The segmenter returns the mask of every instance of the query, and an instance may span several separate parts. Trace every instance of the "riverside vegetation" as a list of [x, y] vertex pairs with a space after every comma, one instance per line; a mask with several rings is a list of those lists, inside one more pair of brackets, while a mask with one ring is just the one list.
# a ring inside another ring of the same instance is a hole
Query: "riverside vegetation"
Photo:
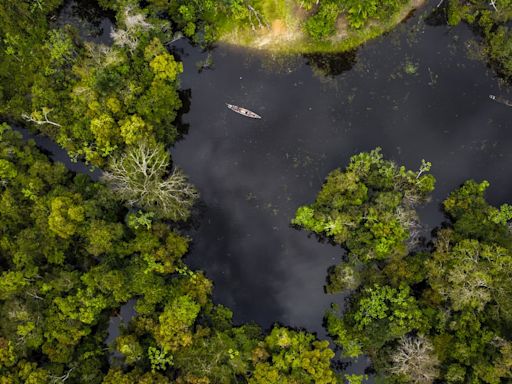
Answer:
[[512, 235], [509, 224], [512, 217], [512, 206], [506, 204], [495, 208], [486, 202], [484, 194], [490, 183], [469, 181], [451, 193], [442, 205], [449, 221], [435, 231], [433, 242], [425, 245], [418, 236], [419, 225], [415, 207], [425, 201], [434, 187], [434, 177], [428, 173], [431, 164], [424, 162], [416, 173], [384, 159], [378, 150], [353, 156], [346, 169], [333, 171], [328, 177], [314, 203], [298, 209], [293, 223], [345, 248], [346, 254], [341, 262], [330, 270], [326, 291], [331, 292], [350, 290], [350, 296], [342, 314], [334, 306], [326, 315], [327, 329], [346, 357], [370, 356], [378, 376], [388, 383], [503, 383], [512, 378], [512, 341], [509, 336], [512, 325], [512, 306], [509, 298], [512, 293]]
[[447, 21], [451, 25], [456, 25], [461, 22], [465, 22], [471, 25], [481, 40], [476, 43], [474, 49], [476, 54], [482, 58], [487, 59], [490, 65], [497, 70], [498, 73], [508, 79], [512, 78], [512, 33], [510, 29], [510, 22], [512, 19], [512, 1], [508, 0], [483, 1], [483, 0], [462, 1], [458, 0], [447, 0], [445, 5]]
[[[176, 223], [187, 220], [199, 193], [174, 165], [168, 149], [180, 136], [177, 119], [182, 103], [178, 90], [182, 66], [165, 47], [180, 33], [203, 45], [227, 37], [235, 22], [241, 29], [266, 28], [272, 14], [285, 16], [290, 9], [300, 9], [306, 21], [301, 33], [322, 51], [337, 32], [340, 23], [364, 37], [383, 20], [394, 20], [410, 3], [385, 0], [284, 3], [227, 1], [180, 1], [148, 0], [142, 9], [137, 2], [99, 0], [99, 4], [117, 14], [112, 46], [83, 41], [72, 26], [58, 27], [51, 21], [62, 4], [62, 0], [29, 0], [0, 2], [0, 116], [13, 124], [24, 124], [52, 138], [73, 157], [105, 170], [102, 183], [71, 173], [39, 151], [32, 141], [25, 142], [6, 124], [0, 125], [0, 314], [0, 384], [32, 383], [177, 383], [202, 384], [225, 383], [278, 384], [361, 382], [362, 375], [343, 375], [333, 367], [334, 350], [308, 332], [277, 325], [265, 332], [254, 324], [233, 325], [231, 310], [211, 301], [212, 284], [201, 271], [190, 270], [182, 260], [191, 240], [179, 233]], [[512, 209], [507, 205], [495, 209], [482, 197], [488, 183], [468, 182], [448, 197], [444, 206], [451, 223], [437, 231], [433, 245], [418, 242], [418, 222], [414, 207], [426, 201], [435, 184], [426, 161], [416, 173], [383, 159], [378, 151], [356, 155], [346, 170], [331, 173], [314, 204], [299, 209], [294, 223], [336, 242], [347, 250], [346, 260], [331, 269], [327, 291], [353, 290], [343, 316], [335, 307], [326, 316], [328, 330], [346, 357], [369, 354], [379, 375], [389, 382], [501, 383], [511, 377], [512, 345], [507, 335], [510, 328], [510, 265], [511, 237], [508, 227]], [[136, 313], [111, 347], [105, 345], [109, 321], [127, 301], [134, 301]], [[468, 12], [480, 3], [449, 3], [452, 10], [464, 9], [464, 19], [472, 23]], [[508, 57], [496, 47], [508, 42], [503, 38], [499, 44], [488, 41], [490, 59]], [[510, 3], [495, 1], [501, 11]]]
[[[239, 45], [287, 53], [324, 52], [338, 52], [353, 49], [364, 42], [389, 30], [401, 21], [411, 12], [422, 4], [423, 0], [256, 0], [248, 2], [243, 0], [218, 1], [210, 0], [180, 0], [171, 2], [158, 0], [149, 0], [147, 9], [154, 15], [165, 15], [177, 25], [184, 35], [201, 44], [208, 44], [219, 40]], [[116, 8], [115, 2], [103, 1], [104, 5]]]
[[[275, 325], [267, 334], [255, 325], [233, 326], [231, 310], [211, 302], [212, 283], [201, 272], [190, 270], [182, 261], [190, 240], [146, 211], [125, 209], [106, 186], [90, 181], [86, 175], [73, 175], [61, 164], [52, 162], [34, 146], [34, 142], [23, 143], [21, 136], [5, 124], [0, 126], [0, 214], [1, 252], [0, 311], [3, 320], [0, 326], [0, 382], [4, 384], [25, 383], [189, 383], [338, 383], [338, 378], [329, 364], [334, 354], [328, 347], [328, 342], [315, 340], [314, 335]], [[123, 355], [120, 360], [109, 360], [109, 350], [105, 345], [109, 320], [128, 300], [135, 300], [136, 313], [112, 347]]]

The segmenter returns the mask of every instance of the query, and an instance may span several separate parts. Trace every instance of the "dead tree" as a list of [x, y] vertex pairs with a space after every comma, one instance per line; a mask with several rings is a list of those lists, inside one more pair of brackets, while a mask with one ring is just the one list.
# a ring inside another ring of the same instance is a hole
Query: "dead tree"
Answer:
[[142, 142], [131, 148], [119, 158], [112, 160], [109, 170], [105, 172], [103, 178], [111, 187], [116, 194], [130, 206], [138, 206], [154, 212], [158, 215], [175, 221], [186, 220], [190, 214], [190, 210], [198, 197], [198, 193], [194, 186], [188, 182], [186, 177], [180, 169], [175, 168], [168, 174], [170, 159], [169, 155], [162, 146], [152, 145]]
[[113, 40], [115, 45], [122, 47], [126, 47], [133, 53], [139, 42], [139, 34], [149, 30], [153, 28], [153, 26], [145, 20], [145, 16], [141, 13], [133, 13], [132, 7], [126, 7], [124, 11], [124, 22], [125, 28], [116, 29], [112, 28], [110, 35]]
[[409, 233], [409, 237], [407, 241], [407, 245], [409, 249], [413, 249], [419, 242], [422, 228], [415, 210], [411, 209], [401, 206], [399, 206], [395, 213], [398, 220], [401, 226], [408, 229]]
[[397, 349], [391, 356], [392, 367], [390, 369], [391, 374], [402, 375], [408, 378], [412, 384], [430, 384], [439, 376], [439, 361], [434, 352], [433, 346], [429, 339], [421, 335], [418, 336], [404, 336], [400, 341]]

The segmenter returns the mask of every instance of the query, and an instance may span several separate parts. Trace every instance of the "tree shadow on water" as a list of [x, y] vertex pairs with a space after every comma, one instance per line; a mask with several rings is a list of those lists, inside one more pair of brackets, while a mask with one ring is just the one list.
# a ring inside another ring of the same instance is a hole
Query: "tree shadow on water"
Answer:
[[447, 3], [449, 2], [444, 1], [440, 6], [435, 8], [426, 16], [424, 20], [426, 25], [435, 27], [440, 26], [445, 26], [448, 24], [447, 9]]
[[306, 64], [311, 67], [314, 74], [321, 77], [333, 78], [352, 69], [357, 61], [357, 50], [353, 50], [347, 52], [323, 54], [305, 54]]
[[190, 112], [191, 101], [192, 95], [192, 89], [179, 89], [178, 92], [182, 105], [178, 112], [174, 123], [176, 127], [178, 135], [176, 141], [182, 140], [188, 133], [190, 126], [190, 124], [184, 122], [182, 117], [186, 114]]

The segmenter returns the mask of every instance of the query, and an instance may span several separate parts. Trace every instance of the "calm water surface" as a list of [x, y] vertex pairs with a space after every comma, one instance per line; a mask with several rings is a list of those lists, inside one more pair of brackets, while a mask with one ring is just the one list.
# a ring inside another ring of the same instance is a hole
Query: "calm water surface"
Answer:
[[[439, 205], [449, 192], [469, 178], [491, 181], [489, 197], [493, 203], [512, 202], [511, 108], [489, 100], [489, 93], [511, 98], [510, 92], [482, 62], [467, 59], [468, 41], [474, 36], [466, 27], [426, 26], [420, 12], [390, 34], [370, 43], [350, 57], [340, 56], [319, 61], [317, 57], [276, 60], [253, 51], [221, 45], [212, 51], [213, 70], [196, 70], [207, 54], [180, 41], [173, 47], [184, 62], [182, 88], [191, 90], [190, 111], [184, 118], [190, 125], [190, 132], [172, 151], [175, 163], [187, 173], [200, 190], [204, 207], [198, 228], [192, 232], [193, 246], [187, 260], [192, 267], [203, 269], [215, 284], [214, 299], [232, 309], [238, 322], [254, 321], [264, 326], [277, 322], [296, 327], [305, 327], [323, 337], [322, 317], [331, 302], [343, 303], [343, 295], [325, 295], [323, 289], [327, 268], [340, 260], [341, 250], [290, 227], [289, 223], [297, 207], [313, 201], [326, 175], [334, 168], [345, 165], [351, 155], [380, 146], [387, 157], [410, 168], [418, 168], [423, 158], [431, 162], [438, 184], [431, 203], [421, 211], [426, 234], [443, 220]], [[263, 120], [252, 120], [233, 113], [224, 106], [226, 102], [244, 106], [263, 116]], [[326, 66], [333, 68], [332, 75], [324, 75]]]

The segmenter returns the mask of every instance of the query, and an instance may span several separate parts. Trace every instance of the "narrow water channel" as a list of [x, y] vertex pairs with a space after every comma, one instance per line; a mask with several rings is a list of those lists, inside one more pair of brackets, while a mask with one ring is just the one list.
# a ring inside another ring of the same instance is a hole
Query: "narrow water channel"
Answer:
[[[210, 52], [213, 69], [197, 70], [209, 55], [181, 40], [173, 47], [184, 62], [183, 89], [191, 89], [190, 112], [184, 117], [191, 130], [172, 150], [175, 163], [184, 170], [201, 192], [204, 208], [199, 227], [190, 234], [194, 240], [188, 263], [205, 271], [215, 284], [214, 300], [233, 308], [236, 322], [254, 321], [266, 327], [277, 321], [291, 326], [305, 327], [323, 337], [322, 315], [332, 301], [343, 302], [343, 295], [329, 296], [322, 292], [327, 268], [339, 260], [341, 250], [290, 227], [289, 223], [299, 205], [312, 201], [329, 171], [345, 164], [351, 155], [380, 146], [386, 156], [410, 168], [418, 168], [423, 158], [433, 163], [432, 171], [438, 181], [432, 202], [421, 211], [426, 234], [444, 219], [438, 206], [448, 193], [468, 178], [491, 181], [489, 197], [493, 203], [512, 202], [512, 155], [511, 108], [490, 100], [489, 93], [512, 99], [511, 93], [482, 62], [468, 59], [469, 40], [475, 37], [467, 27], [430, 26], [424, 22], [425, 8], [391, 33], [370, 43], [351, 56], [301, 58], [282, 60], [244, 49], [222, 45]], [[263, 120], [252, 120], [233, 113], [224, 106], [226, 102], [244, 106], [261, 115]]]

